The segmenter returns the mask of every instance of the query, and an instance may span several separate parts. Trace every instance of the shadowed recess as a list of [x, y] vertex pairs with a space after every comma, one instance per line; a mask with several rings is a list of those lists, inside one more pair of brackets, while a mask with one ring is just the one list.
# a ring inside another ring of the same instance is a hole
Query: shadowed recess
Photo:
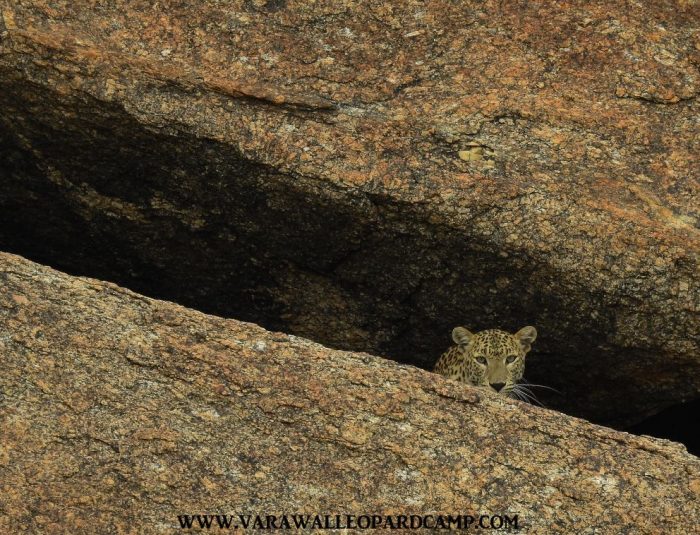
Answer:
[[[493, 246], [441, 225], [431, 223], [420, 205], [399, 204], [380, 194], [348, 190], [310, 177], [283, 173], [244, 158], [231, 146], [180, 131], [175, 126], [159, 129], [146, 128], [118, 107], [83, 96], [66, 98], [24, 81], [19, 86], [6, 79], [0, 86], [0, 103], [16, 123], [0, 131], [0, 248], [69, 272], [109, 280], [150, 296], [171, 300], [206, 312], [258, 323], [267, 328], [301, 335], [335, 348], [369, 352], [428, 369], [450, 344], [450, 330], [461, 323], [474, 330], [497, 327], [514, 331], [530, 323], [541, 333], [528, 359], [527, 380], [558, 389], [559, 394], [542, 389], [537, 396], [546, 406], [611, 425], [634, 421], [678, 396], [678, 384], [659, 379], [652, 397], [628, 378], [653, 365], [654, 355], [599, 343], [614, 326], [600, 295], [575, 293], [563, 286], [560, 293], [541, 290], [555, 286], [560, 274], [523, 252], [493, 251]], [[671, 365], [665, 373], [678, 374]]]

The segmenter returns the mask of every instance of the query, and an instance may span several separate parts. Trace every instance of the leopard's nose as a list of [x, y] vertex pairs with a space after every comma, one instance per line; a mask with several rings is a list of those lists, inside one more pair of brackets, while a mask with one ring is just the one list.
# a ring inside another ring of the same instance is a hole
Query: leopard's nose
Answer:
[[490, 383], [490, 385], [496, 392], [500, 392], [501, 390], [505, 385], [505, 383]]

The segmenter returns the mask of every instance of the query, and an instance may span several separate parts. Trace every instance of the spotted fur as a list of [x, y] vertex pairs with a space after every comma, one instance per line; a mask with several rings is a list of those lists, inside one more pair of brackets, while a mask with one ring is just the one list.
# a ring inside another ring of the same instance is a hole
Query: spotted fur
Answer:
[[451, 334], [455, 344], [438, 359], [434, 371], [445, 376], [471, 385], [489, 388], [504, 395], [511, 397], [516, 384], [523, 376], [526, 356], [537, 335], [535, 327], [527, 326], [513, 334], [497, 329], [484, 330], [475, 334], [463, 327], [456, 327]]

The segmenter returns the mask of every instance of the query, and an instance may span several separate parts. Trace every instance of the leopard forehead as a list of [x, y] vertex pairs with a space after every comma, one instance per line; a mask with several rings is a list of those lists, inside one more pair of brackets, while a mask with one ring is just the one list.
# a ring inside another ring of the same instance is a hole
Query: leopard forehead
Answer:
[[479, 332], [474, 335], [465, 349], [467, 353], [474, 355], [478, 354], [490, 358], [505, 357], [512, 354], [519, 355], [524, 354], [522, 346], [516, 338], [511, 333], [496, 329], [490, 329]]

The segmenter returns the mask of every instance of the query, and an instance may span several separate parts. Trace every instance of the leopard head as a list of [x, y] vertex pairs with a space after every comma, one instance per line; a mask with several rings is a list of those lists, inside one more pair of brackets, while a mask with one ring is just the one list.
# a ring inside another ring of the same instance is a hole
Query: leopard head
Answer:
[[523, 376], [525, 365], [525, 358], [537, 336], [536, 328], [527, 326], [512, 334], [505, 331], [494, 329], [485, 330], [474, 334], [464, 327], [456, 327], [452, 332], [452, 337], [462, 356], [462, 362], [466, 369], [467, 378], [472, 385], [486, 387], [504, 395], [509, 396], [517, 383]]

